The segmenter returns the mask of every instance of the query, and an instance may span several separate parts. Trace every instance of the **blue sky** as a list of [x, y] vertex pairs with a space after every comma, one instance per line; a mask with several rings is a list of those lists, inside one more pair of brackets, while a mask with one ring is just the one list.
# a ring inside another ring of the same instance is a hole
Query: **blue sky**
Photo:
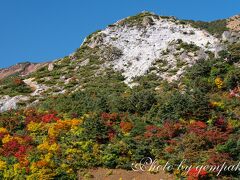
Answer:
[[118, 20], [128, 16], [133, 15], [145, 10], [154, 12], [160, 15], [172, 15], [182, 19], [189, 19], [209, 21], [229, 17], [233, 15], [240, 14], [240, 0], [149, 0], [0, 0], [0, 68], [9, 66], [23, 61], [42, 62], [56, 59], [68, 55], [77, 49], [80, 45], [85, 37], [98, 29], [102, 29]]

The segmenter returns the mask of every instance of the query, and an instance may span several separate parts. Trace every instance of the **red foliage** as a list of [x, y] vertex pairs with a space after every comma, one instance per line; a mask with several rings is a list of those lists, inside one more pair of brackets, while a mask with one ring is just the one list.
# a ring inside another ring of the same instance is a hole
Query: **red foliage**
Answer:
[[105, 125], [109, 127], [111, 127], [117, 123], [112, 121], [108, 121], [104, 123], [106, 124]]
[[169, 139], [171, 140], [167, 140], [167, 143], [172, 145], [175, 146], [178, 144], [178, 141], [174, 139]]
[[163, 124], [163, 128], [162, 126], [160, 133], [159, 131], [158, 137], [162, 137], [164, 138], [171, 139], [179, 135], [179, 133], [182, 129], [183, 128], [181, 124], [179, 123], [171, 123], [167, 122]]
[[42, 117], [42, 122], [47, 123], [54, 122], [52, 121], [57, 121], [60, 119], [54, 114], [47, 114]]
[[[3, 144], [0, 152], [1, 152], [2, 155], [6, 157], [13, 156], [17, 158], [20, 163], [27, 164], [26, 159], [27, 152], [31, 149], [30, 143], [32, 142], [32, 138], [28, 136], [14, 136], [11, 140]], [[20, 141], [19, 143], [19, 139], [21, 139]]]
[[13, 156], [17, 158], [19, 160], [20, 160], [27, 155], [26, 154], [27, 150], [31, 147], [29, 146], [20, 144], [17, 140], [14, 139], [10, 141], [4, 144], [3, 143], [2, 150], [2, 154], [6, 157]]
[[130, 122], [123, 122], [123, 120], [120, 124], [120, 128], [121, 128], [123, 132], [127, 133], [131, 131], [133, 127], [133, 124]]
[[222, 132], [218, 129], [212, 129], [207, 131], [201, 136], [205, 137], [205, 139], [213, 144], [221, 144], [227, 141], [230, 133], [229, 131], [225, 132]]
[[224, 164], [225, 163], [229, 165], [230, 163], [231, 165], [231, 161], [232, 159], [228, 153], [222, 153], [212, 152], [214, 153], [210, 154], [210, 157], [207, 162], [208, 162], [208, 164], [216, 166], [220, 166]]
[[146, 131], [144, 134], [144, 135], [146, 138], [150, 138], [155, 136], [156, 137], [158, 132], [161, 130], [160, 128], [154, 125], [149, 125], [145, 127]]
[[16, 151], [17, 153], [21, 145], [19, 144], [17, 140], [12, 140], [8, 142], [4, 144], [3, 144], [2, 148], [2, 152], [1, 152], [4, 156], [8, 157], [12, 155], [15, 155]]
[[32, 143], [33, 139], [32, 141], [32, 137], [28, 136], [22, 136], [24, 137], [20, 137], [24, 140], [25, 144], [29, 144]]
[[22, 158], [26, 155], [27, 149], [27, 147], [22, 145], [20, 145], [18, 149], [18, 150], [14, 155], [17, 159], [21, 159]]
[[25, 114], [26, 118], [25, 119], [25, 124], [29, 124], [30, 122], [34, 122], [38, 123], [41, 122], [42, 117], [43, 115], [39, 113], [35, 110], [34, 109], [30, 109], [26, 111]]
[[[189, 133], [193, 133], [202, 138], [208, 141], [213, 144], [217, 144], [226, 142], [230, 133], [231, 133], [231, 129], [226, 127], [225, 126], [225, 121], [222, 119], [220, 119], [215, 122], [215, 124], [218, 128], [213, 128], [209, 130], [208, 131], [206, 123], [199, 121], [189, 124], [187, 128]], [[221, 127], [221, 129], [219, 128]]]
[[165, 122], [162, 127], [158, 127], [153, 125], [146, 126], [146, 131], [144, 135], [147, 139], [148, 138], [154, 137], [161, 138], [168, 140], [178, 136], [183, 127], [180, 123], [173, 123]]
[[108, 135], [108, 137], [110, 141], [115, 138], [116, 134], [117, 133], [113, 130], [109, 130]]
[[29, 124], [31, 122], [41, 123], [40, 122], [48, 123], [60, 120], [61, 119], [57, 117], [57, 113], [56, 112], [52, 112], [47, 114], [43, 114], [39, 113], [35, 110], [34, 109], [30, 109], [25, 112], [26, 116], [25, 121], [26, 124]]
[[111, 113], [113, 114], [109, 113], [105, 113], [105, 112], [101, 114], [101, 118], [104, 120], [107, 120], [116, 121], [119, 116], [117, 113]]
[[1, 132], [0, 135], [0, 139], [1, 139], [8, 133], [4, 132]]
[[190, 170], [188, 174], [188, 178], [186, 179], [191, 180], [198, 180], [203, 178], [206, 177], [207, 173], [208, 175], [207, 171], [203, 170], [202, 169], [199, 173], [199, 169], [195, 168], [194, 168], [190, 169]]
[[174, 148], [171, 146], [167, 146], [164, 150], [168, 153], [173, 153], [174, 152]]
[[192, 123], [188, 125], [188, 130], [190, 133], [194, 133], [200, 135], [198, 134], [203, 134], [206, 130], [207, 126], [206, 123], [199, 121]]
[[221, 117], [217, 119], [214, 123], [215, 126], [223, 130], [226, 130], [227, 126], [227, 124], [224, 118], [225, 117]]

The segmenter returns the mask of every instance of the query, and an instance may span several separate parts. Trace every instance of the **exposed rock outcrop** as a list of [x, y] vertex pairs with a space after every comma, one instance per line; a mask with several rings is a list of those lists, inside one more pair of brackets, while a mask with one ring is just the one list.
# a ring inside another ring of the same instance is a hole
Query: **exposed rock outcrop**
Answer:
[[[217, 55], [218, 51], [222, 50], [220, 40], [203, 30], [194, 28], [190, 25], [183, 25], [173, 18], [168, 19], [149, 15], [151, 16], [144, 17], [141, 22], [145, 26], [132, 26], [122, 25], [124, 21], [120, 21], [113, 26], [110, 26], [106, 29], [92, 36], [87, 45], [92, 48], [99, 46], [106, 52], [106, 47], [112, 47], [112, 49], [116, 49], [121, 53], [111, 59], [111, 62], [107, 62], [113, 66], [115, 70], [123, 72], [123, 74], [126, 78], [126, 83], [129, 83], [134, 77], [141, 76], [148, 72], [157, 59], [165, 58], [171, 66], [175, 66], [178, 57], [173, 57], [177, 50], [172, 51], [167, 56], [163, 54], [172, 44], [180, 40], [184, 43], [193, 44], [201, 49], [199, 53], [196, 54], [200, 56], [195, 58], [195, 54], [188, 54], [190, 64], [194, 63], [195, 59], [206, 57], [205, 51], [209, 51]], [[175, 73], [179, 76], [184, 71], [180, 69]], [[161, 74], [162, 78], [167, 77], [163, 74]], [[176, 79], [177, 77], [173, 78], [171, 79]]]
[[34, 92], [30, 94], [32, 95], [30, 96], [35, 96], [42, 95], [40, 94], [48, 89], [49, 88], [45, 85], [41, 84], [38, 84], [35, 80], [34, 82], [34, 78], [28, 78], [30, 79], [25, 79], [24, 82], [25, 83], [32, 88]]
[[29, 100], [29, 97], [20, 95], [20, 96], [11, 97], [9, 96], [4, 96], [0, 97], [0, 113], [5, 111], [12, 110], [17, 108], [17, 103], [22, 102], [20, 101], [25, 101]]
[[240, 33], [235, 31], [225, 31], [222, 35], [222, 37], [223, 41], [231, 43], [234, 43], [240, 40]]
[[48, 71], [53, 71], [54, 67], [53, 63], [50, 63], [48, 66]]

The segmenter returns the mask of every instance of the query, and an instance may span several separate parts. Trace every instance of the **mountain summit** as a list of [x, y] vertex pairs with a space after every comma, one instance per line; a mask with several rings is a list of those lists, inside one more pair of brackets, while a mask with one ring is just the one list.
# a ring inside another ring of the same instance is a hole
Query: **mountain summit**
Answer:
[[229, 51], [229, 46], [238, 42], [240, 38], [239, 27], [239, 15], [225, 20], [221, 20], [210, 22], [206, 22], [186, 20], [180, 20], [174, 17], [159, 16], [149, 12], [144, 12], [134, 16], [132, 16], [119, 21], [103, 30], [95, 32], [86, 38], [80, 48], [70, 55], [58, 60], [49, 63], [39, 64], [20, 64], [0, 71], [1, 82], [0, 89], [1, 94], [0, 101], [0, 111], [5, 111], [14, 108], [20, 103], [28, 106], [36, 104], [58, 94], [69, 94], [96, 86], [96, 84], [101, 87], [106, 82], [130, 87], [137, 86], [141, 78], [150, 75], [155, 77], [159, 81], [166, 80], [169, 82], [177, 81], [183, 77], [186, 69], [201, 60], [207, 60], [214, 57], [216, 58]]
[[[154, 68], [158, 76], [162, 77], [164, 79], [175, 80], [181, 75], [184, 70], [184, 66], [177, 68], [177, 63], [188, 65], [194, 64], [197, 59], [206, 59], [211, 52], [217, 57], [217, 53], [223, 49], [219, 39], [215, 37], [206, 31], [195, 28], [189, 24], [183, 22], [172, 17], [161, 17], [147, 12], [136, 16], [124, 19], [95, 34], [85, 41], [84, 45], [91, 48], [100, 47], [101, 50], [105, 52], [106, 47], [114, 50], [112, 54], [116, 53], [109, 61], [104, 64], [108, 66], [112, 65], [115, 70], [121, 71], [126, 79], [125, 82], [130, 82], [135, 77], [142, 76]], [[175, 70], [175, 74], [169, 73]], [[166, 65], [162, 66], [165, 61]]]

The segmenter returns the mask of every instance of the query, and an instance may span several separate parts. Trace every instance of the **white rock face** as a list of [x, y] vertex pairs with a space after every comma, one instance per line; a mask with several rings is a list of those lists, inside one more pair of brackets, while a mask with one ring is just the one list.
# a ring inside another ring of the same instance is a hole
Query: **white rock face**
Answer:
[[[22, 95], [11, 97], [7, 95], [5, 96], [0, 96], [0, 113], [3, 112], [14, 109], [17, 109], [17, 103], [21, 102], [22, 101], [27, 101], [31, 98], [28, 96], [24, 96]], [[31, 79], [25, 79], [24, 82], [33, 89], [34, 89], [34, 92], [30, 94], [32, 95], [30, 96], [36, 96], [40, 95], [40, 94], [48, 89], [48, 87], [44, 85], [38, 84], [34, 80], [34, 78], [29, 78]]]
[[24, 82], [25, 83], [33, 89], [34, 91], [35, 92], [31, 93], [31, 96], [37, 96], [41, 94], [43, 92], [49, 89], [50, 88], [45, 85], [39, 84], [35, 81], [34, 82], [34, 78], [28, 78], [30, 79], [25, 79]]
[[48, 71], [53, 71], [54, 67], [53, 63], [50, 63], [48, 66]]
[[20, 95], [20, 96], [11, 97], [9, 96], [4, 96], [0, 97], [0, 113], [6, 111], [10, 110], [18, 108], [17, 107], [17, 103], [21, 101], [26, 101], [30, 98], [29, 97]]
[[126, 77], [126, 83], [128, 83], [135, 77], [144, 75], [149, 69], [155, 61], [157, 59], [161, 59], [163, 52], [168, 48], [170, 43], [179, 39], [186, 43], [190, 44], [192, 43], [198, 46], [204, 50], [210, 51], [214, 53], [219, 50], [219, 40], [211, 35], [205, 31], [194, 28], [189, 25], [184, 25], [178, 24], [172, 20], [160, 18], [161, 19], [154, 19], [153, 17], [152, 25], [148, 25], [143, 28], [122, 26], [118, 26], [118, 23], [114, 24], [117, 26], [109, 27], [103, 31], [98, 33], [103, 35], [101, 35], [101, 40], [102, 41], [98, 40], [99, 43], [106, 45], [110, 45], [117, 48], [122, 51], [122, 55], [119, 59], [115, 59], [112, 63], [115, 70], [122, 71], [124, 76]]

